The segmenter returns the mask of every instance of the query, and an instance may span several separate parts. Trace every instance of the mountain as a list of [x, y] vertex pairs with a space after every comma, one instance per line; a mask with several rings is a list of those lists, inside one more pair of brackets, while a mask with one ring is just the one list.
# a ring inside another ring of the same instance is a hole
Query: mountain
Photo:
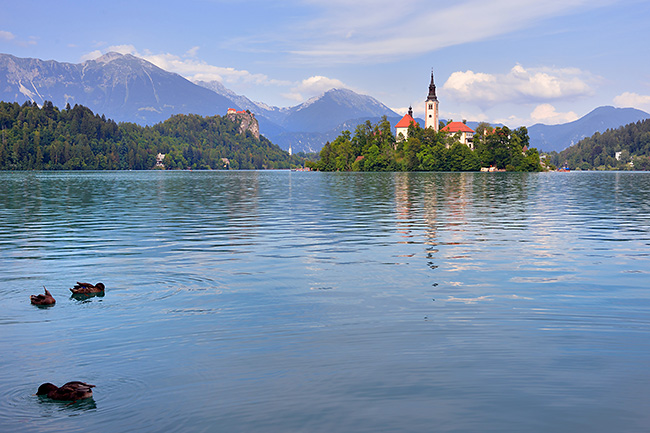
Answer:
[[549, 125], [537, 124], [528, 128], [531, 146], [543, 151], [561, 151], [575, 144], [584, 138], [592, 136], [595, 132], [602, 132], [645, 119], [650, 118], [650, 114], [634, 108], [617, 108], [609, 106], [603, 106], [595, 109], [583, 117], [575, 121], [558, 125]]
[[189, 113], [204, 115], [223, 114], [229, 107], [240, 108], [233, 101], [212, 91], [196, 85], [177, 74], [168, 72], [142, 59], [127, 54], [109, 53], [97, 59], [75, 64], [16, 57], [8, 54], [0, 54], [0, 99], [9, 102], [22, 102], [31, 100], [40, 104], [47, 100], [63, 108], [67, 103], [84, 105], [115, 120], [147, 124], [153, 124], [167, 119], [174, 114]]
[[396, 113], [372, 97], [358, 94], [350, 90], [344, 89], [332, 89], [291, 109], [281, 125], [291, 131], [302, 131], [325, 132], [350, 119], [369, 118], [385, 116], [398, 117]]
[[260, 133], [287, 149], [291, 146], [296, 151], [318, 151], [324, 143], [323, 139], [344, 123], [353, 131], [358, 123], [384, 116], [397, 118], [397, 114], [374, 98], [343, 89], [334, 89], [295, 107], [281, 108], [267, 105], [236, 94], [218, 82], [191, 82], [177, 74], [168, 72], [145, 60], [127, 54], [107, 53], [99, 58], [78, 64], [17, 57], [7, 54], [0, 54], [0, 100], [11, 102], [33, 101], [41, 105], [47, 100], [63, 108], [67, 103], [83, 105], [114, 120], [150, 125], [163, 121], [175, 114], [224, 115], [228, 108], [244, 109], [254, 113], [259, 123]]
[[349, 130], [353, 132], [357, 125], [368, 120], [376, 122], [383, 116], [387, 116], [392, 123], [396, 123], [401, 117], [392, 110], [374, 98], [366, 95], [361, 95], [347, 89], [332, 89], [297, 106], [286, 108], [280, 108], [252, 101], [244, 96], [238, 95], [225, 87], [222, 83], [215, 81], [209, 82], [197, 81], [196, 84], [209, 89], [234, 101], [241, 107], [254, 113], [259, 122], [262, 133], [282, 148], [287, 149], [291, 146], [294, 151], [316, 152], [320, 150], [325, 142], [333, 140], [344, 130]]
[[[67, 103], [83, 105], [114, 120], [150, 125], [163, 121], [175, 114], [198, 114], [203, 116], [224, 115], [228, 108], [250, 110], [259, 121], [260, 133], [284, 149], [311, 152], [320, 150], [324, 143], [333, 139], [346, 129], [353, 132], [357, 125], [368, 120], [375, 122], [383, 116], [387, 116], [393, 124], [402, 117], [374, 98], [345, 89], [332, 89], [297, 106], [283, 108], [270, 106], [236, 94], [218, 82], [192, 82], [177, 74], [166, 71], [145, 60], [127, 54], [109, 53], [97, 59], [77, 64], [18, 57], [0, 53], [0, 101], [15, 102], [34, 101], [41, 105], [47, 100], [63, 108]], [[528, 128], [531, 146], [544, 151], [560, 151], [593, 134], [650, 117], [648, 113], [630, 108], [599, 107], [579, 120], [561, 125], [534, 125]]]

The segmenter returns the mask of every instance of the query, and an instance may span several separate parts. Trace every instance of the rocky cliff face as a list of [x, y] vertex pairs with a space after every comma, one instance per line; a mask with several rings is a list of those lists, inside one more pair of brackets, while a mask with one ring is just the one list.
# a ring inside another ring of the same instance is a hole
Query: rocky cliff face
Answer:
[[259, 140], [260, 135], [259, 128], [259, 124], [257, 120], [253, 114], [248, 111], [243, 112], [239, 111], [240, 112], [228, 112], [226, 116], [229, 119], [234, 122], [239, 122], [239, 133], [244, 135], [246, 131], [250, 132]]

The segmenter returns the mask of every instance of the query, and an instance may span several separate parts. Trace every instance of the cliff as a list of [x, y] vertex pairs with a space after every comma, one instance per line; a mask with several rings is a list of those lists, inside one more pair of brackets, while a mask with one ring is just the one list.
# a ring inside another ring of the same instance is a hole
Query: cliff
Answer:
[[257, 120], [254, 115], [249, 111], [236, 111], [232, 109], [229, 109], [226, 117], [230, 120], [234, 122], [239, 123], [239, 133], [244, 135], [247, 131], [251, 132], [254, 137], [259, 140], [260, 135], [259, 130], [259, 124]]

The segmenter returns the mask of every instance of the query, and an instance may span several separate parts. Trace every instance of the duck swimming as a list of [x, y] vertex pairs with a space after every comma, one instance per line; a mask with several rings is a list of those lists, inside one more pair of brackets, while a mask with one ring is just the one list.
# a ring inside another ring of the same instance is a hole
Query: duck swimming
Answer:
[[51, 383], [43, 383], [38, 389], [36, 395], [44, 395], [53, 400], [74, 401], [92, 397], [92, 388], [96, 386], [78, 381], [73, 381], [67, 383], [60, 387], [58, 387]]
[[44, 287], [45, 294], [33, 295], [31, 295], [30, 298], [32, 304], [37, 305], [51, 305], [55, 304], [55, 300], [48, 290]]
[[100, 282], [94, 285], [87, 283], [77, 282], [77, 284], [69, 290], [74, 294], [95, 294], [104, 293], [105, 288], [104, 284]]

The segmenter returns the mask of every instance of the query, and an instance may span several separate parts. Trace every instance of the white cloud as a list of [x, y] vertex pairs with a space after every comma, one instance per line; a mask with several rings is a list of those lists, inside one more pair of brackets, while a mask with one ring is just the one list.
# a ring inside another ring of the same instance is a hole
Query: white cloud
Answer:
[[308, 98], [316, 96], [334, 88], [350, 88], [338, 79], [333, 79], [322, 76], [313, 76], [303, 80], [297, 85], [291, 88], [290, 92], [282, 95], [288, 99], [289, 99], [301, 102]]
[[304, 0], [307, 4], [316, 10], [318, 18], [306, 20], [302, 26], [296, 26], [292, 33], [293, 53], [316, 61], [337, 62], [356, 62], [367, 60], [384, 60], [385, 56], [398, 57], [415, 55], [434, 51], [438, 49], [465, 43], [483, 40], [525, 28], [541, 20], [594, 8], [611, 3], [615, 0], [548, 0], [542, 3], [536, 0], [496, 0], [489, 2], [478, 0], [461, 0], [454, 2], [423, 0], [412, 0], [396, 3], [391, 0], [362, 0], [351, 2], [347, 0]]
[[197, 53], [200, 48], [199, 46], [195, 46], [186, 52], [186, 57], [196, 57]]
[[536, 68], [526, 69], [517, 63], [507, 74], [498, 74], [476, 73], [470, 70], [464, 72], [460, 71], [452, 73], [442, 88], [453, 98], [462, 102], [471, 102], [483, 107], [488, 107], [495, 104], [511, 102], [517, 103], [538, 102], [580, 97], [591, 95], [593, 91], [590, 84], [594, 79], [591, 75], [576, 68], [555, 69], [551, 68]]
[[110, 46], [107, 51], [108, 52], [116, 52], [122, 54], [129, 54], [137, 56], [138, 54], [136, 48], [132, 45], [124, 44], [126, 45], [118, 45]]
[[635, 93], [629, 92], [625, 92], [620, 95], [616, 96], [613, 101], [615, 105], [625, 108], [628, 107], [632, 107], [643, 110], [650, 111], [650, 95], [642, 95]]
[[0, 30], [0, 40], [3, 40], [10, 41], [15, 39], [15, 35], [13, 33], [6, 31]]
[[280, 88], [281, 96], [292, 101], [302, 102], [309, 98], [319, 95], [333, 88], [351, 88], [341, 81], [337, 79], [320, 76], [313, 76], [298, 82], [273, 79], [264, 74], [254, 74], [249, 71], [226, 67], [211, 65], [197, 58], [199, 47], [192, 47], [183, 56], [167, 53], [153, 53], [148, 50], [140, 52], [132, 45], [118, 45], [109, 47], [101, 51], [97, 49], [81, 57], [82, 61], [93, 60], [109, 52], [117, 52], [123, 54], [130, 54], [146, 60], [167, 71], [176, 73], [192, 81], [218, 81], [240, 94], [243, 89], [255, 86], [270, 86]]
[[531, 120], [535, 123], [541, 123], [549, 125], [566, 123], [574, 121], [578, 119], [578, 117], [575, 112], [571, 111], [565, 113], [557, 112], [554, 106], [547, 104], [541, 104], [536, 107], [531, 114]]
[[122, 54], [130, 54], [146, 60], [167, 71], [176, 73], [192, 81], [218, 81], [226, 85], [238, 84], [243, 85], [281, 85], [290, 86], [292, 82], [271, 79], [263, 74], [253, 74], [245, 70], [211, 65], [197, 58], [199, 47], [195, 46], [188, 50], [183, 57], [168, 53], [153, 53], [147, 49], [141, 53], [132, 45], [114, 45], [101, 51], [96, 50], [81, 57], [82, 61], [95, 59], [108, 52], [116, 52]]
[[31, 45], [36, 45], [38, 38], [34, 36], [30, 36], [27, 40], [21, 40], [16, 37], [13, 33], [8, 31], [0, 30], [0, 41], [4, 41], [11, 42], [16, 45], [24, 47]]
[[80, 60], [83, 62], [96, 59], [102, 55], [103, 54], [102, 52], [98, 50], [95, 50], [86, 54], [82, 55]]

